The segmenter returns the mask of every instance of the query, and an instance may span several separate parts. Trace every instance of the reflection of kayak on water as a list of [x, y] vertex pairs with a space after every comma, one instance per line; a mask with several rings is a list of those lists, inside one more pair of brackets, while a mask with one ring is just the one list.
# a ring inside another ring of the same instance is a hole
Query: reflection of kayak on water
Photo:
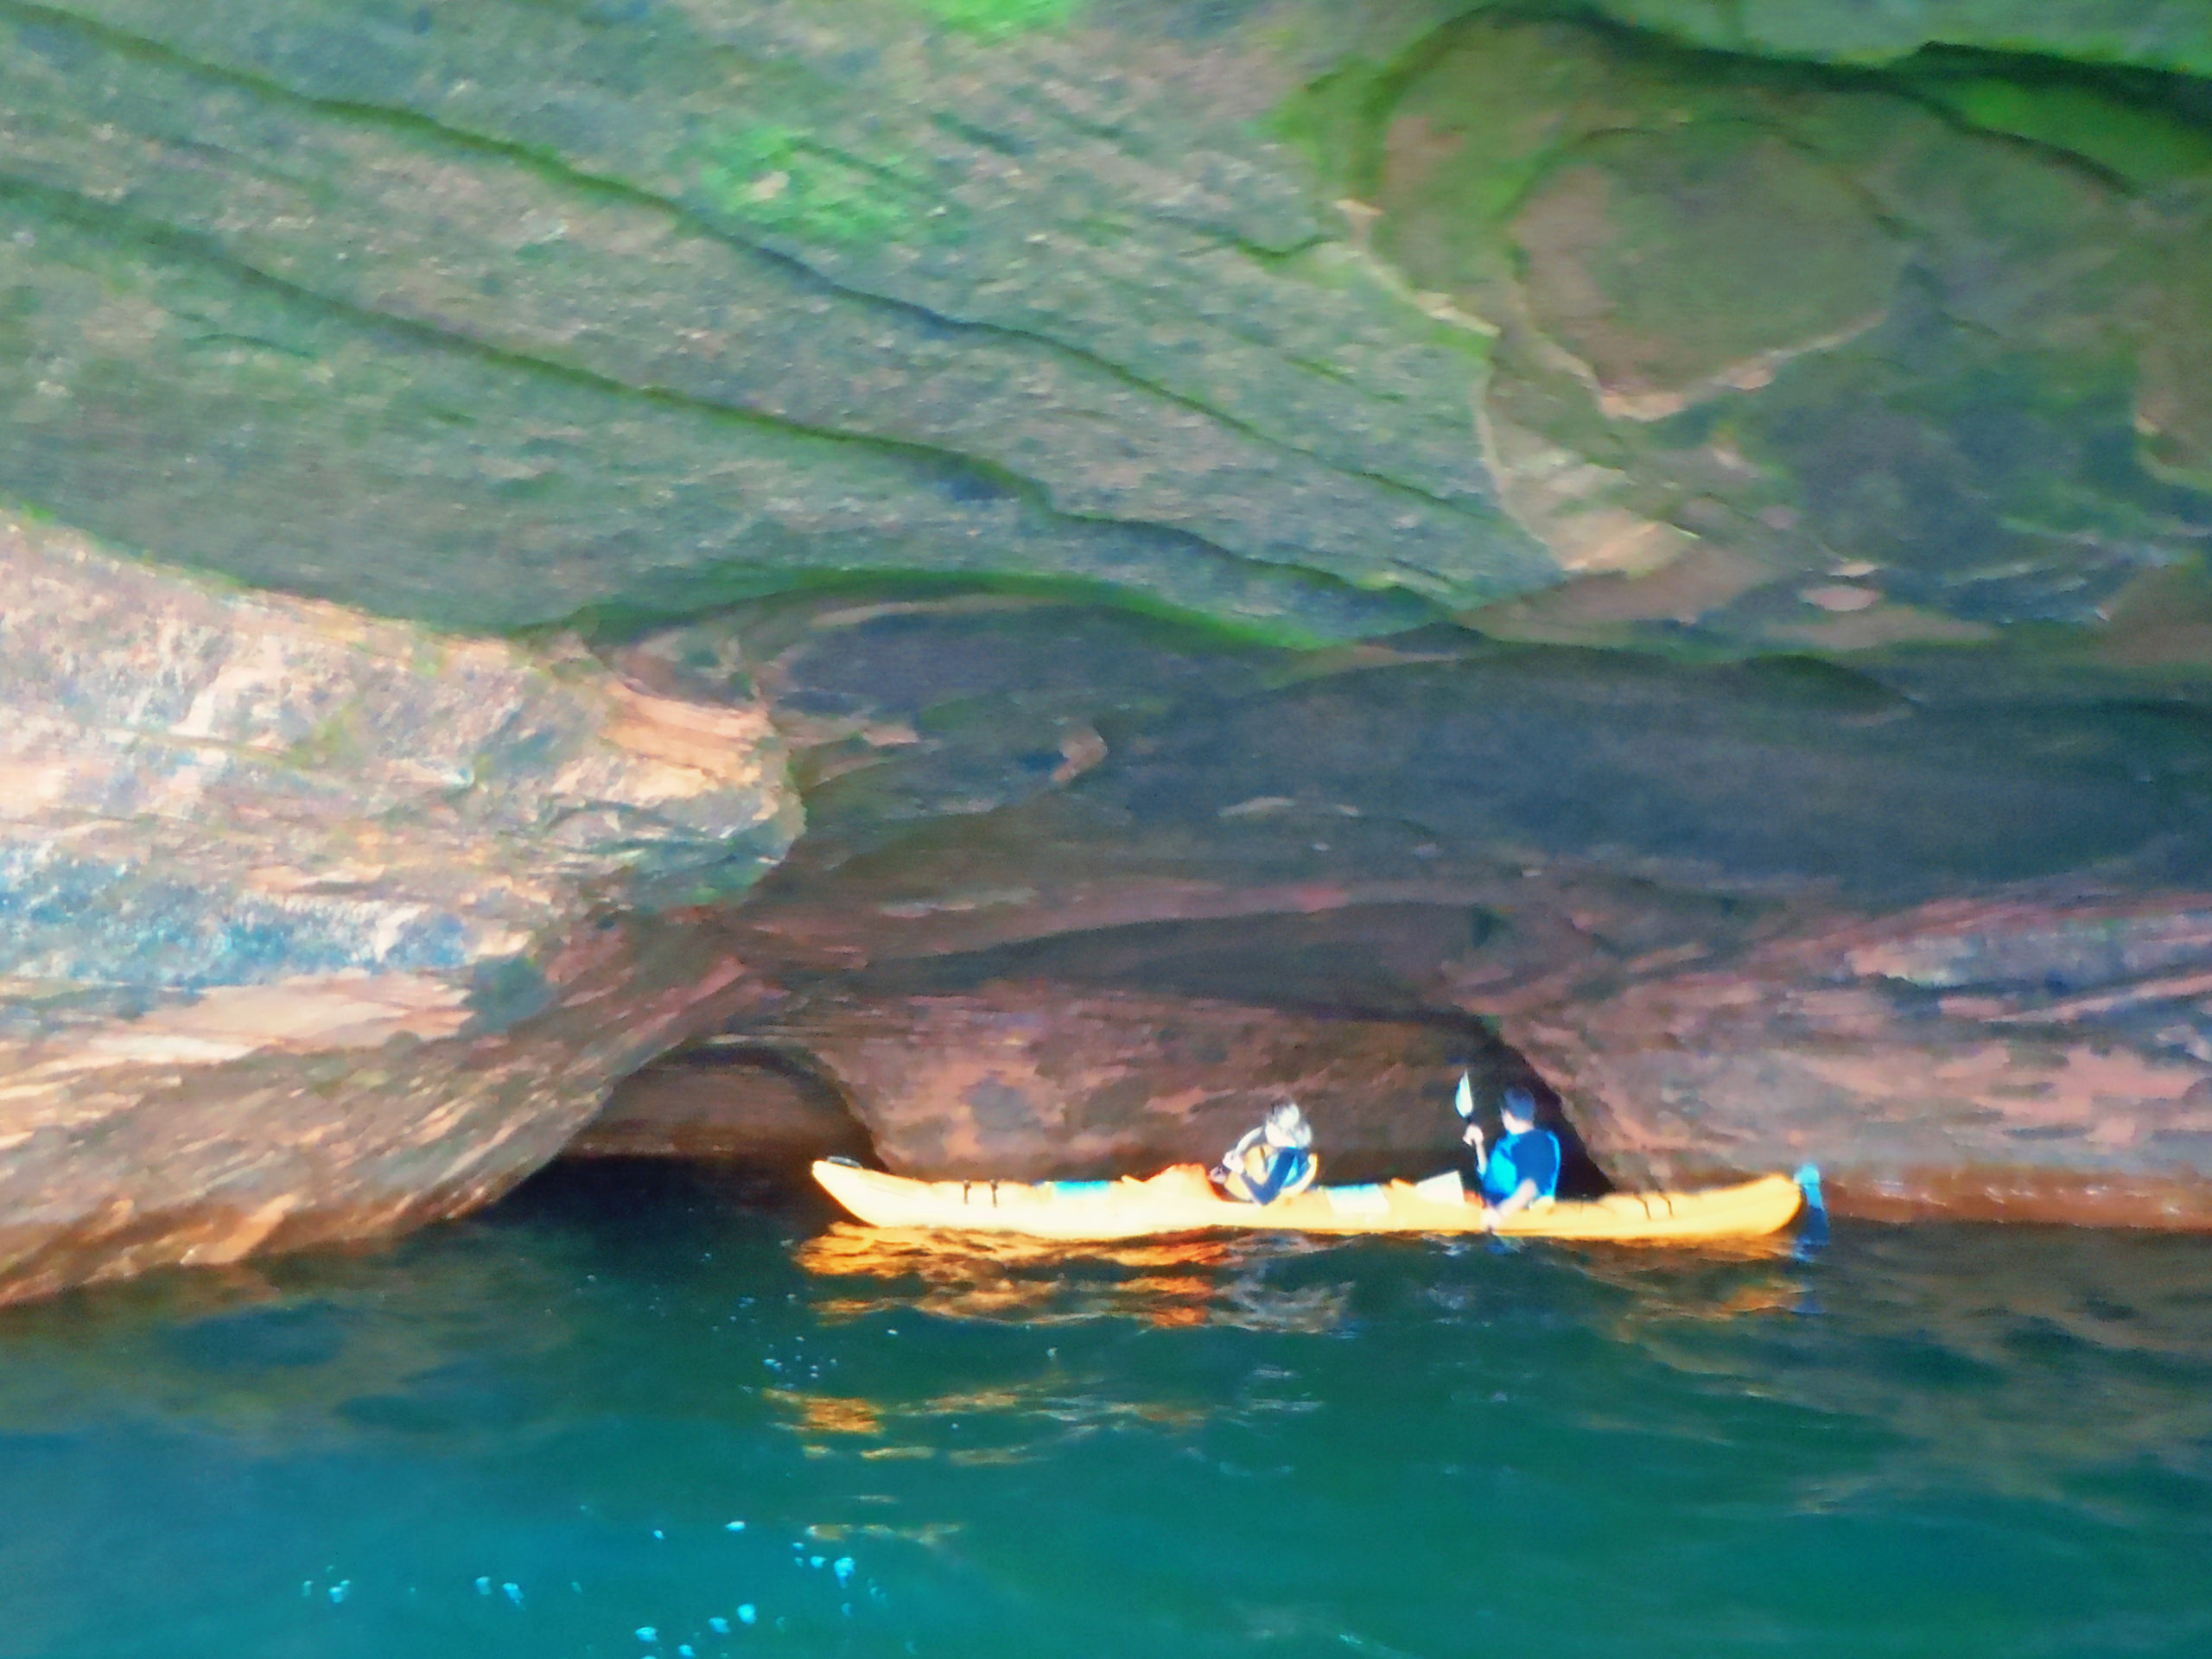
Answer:
[[[1111, 1240], [1228, 1228], [1334, 1234], [1484, 1232], [1483, 1208], [1467, 1200], [1456, 1173], [1422, 1181], [1317, 1187], [1265, 1205], [1225, 1199], [1196, 1165], [1175, 1165], [1147, 1179], [1026, 1183], [981, 1180], [921, 1181], [865, 1169], [841, 1159], [813, 1165], [818, 1183], [855, 1217], [879, 1226], [999, 1233], [1067, 1241]], [[1789, 1176], [1770, 1175], [1732, 1185], [1688, 1192], [1615, 1193], [1596, 1199], [1544, 1204], [1508, 1217], [1495, 1230], [1507, 1236], [1662, 1243], [1759, 1237], [1786, 1229], [1804, 1206], [1808, 1190]]]

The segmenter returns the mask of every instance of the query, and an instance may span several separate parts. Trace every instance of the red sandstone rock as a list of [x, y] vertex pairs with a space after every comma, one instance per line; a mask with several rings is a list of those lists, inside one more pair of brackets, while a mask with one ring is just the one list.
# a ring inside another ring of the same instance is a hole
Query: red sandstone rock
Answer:
[[843, 1086], [887, 1167], [919, 1177], [1025, 1179], [1100, 1176], [1192, 1160], [1211, 1163], [1280, 1099], [1297, 1099], [1314, 1124], [1325, 1178], [1360, 1179], [1382, 1173], [1433, 1173], [1461, 1157], [1450, 1093], [1462, 1067], [1471, 1067], [1487, 1098], [1525, 1074], [1472, 1022], [1420, 1022], [1300, 1014], [1218, 1001], [1027, 982], [994, 982], [963, 993], [903, 996], [830, 991], [775, 1015], [755, 1032], [805, 1047]]
[[251, 1253], [387, 1234], [482, 1203], [550, 1157], [594, 1111], [607, 1086], [664, 1046], [720, 1022], [763, 995], [728, 945], [697, 922], [615, 921], [609, 912], [709, 884], [738, 890], [787, 845], [798, 817], [778, 747], [757, 705], [695, 705], [629, 686], [588, 658], [555, 662], [505, 642], [451, 639], [323, 604], [240, 593], [111, 557], [64, 531], [0, 521], [0, 1301], [170, 1263], [229, 1263]]
[[[2212, 939], [2204, 923], [2201, 806], [2184, 753], [2075, 704], [2060, 715], [2017, 712], [1962, 679], [1904, 698], [1875, 680], [1801, 667], [1688, 669], [1451, 643], [1277, 664], [1199, 659], [1140, 633], [1039, 607], [773, 618], [765, 680], [777, 697], [843, 710], [836, 728], [785, 720], [793, 743], [835, 746], [843, 770], [815, 794], [810, 834], [732, 920], [748, 960], [831, 988], [922, 1042], [986, 1052], [957, 1021], [893, 1020], [885, 997], [966, 994], [994, 980], [1052, 982], [1071, 1008], [1094, 995], [1488, 1018], [1559, 1088], [1598, 1159], [1631, 1184], [1820, 1162], [1843, 1206], [1873, 1213], [1984, 1213], [2196, 1225], [2212, 1159], [2200, 1087], [2212, 1050]], [[1054, 778], [1051, 733], [1079, 717], [1109, 752], [1071, 782]], [[861, 1099], [926, 1083], [917, 1057], [857, 1083]], [[992, 1140], [962, 1107], [945, 1109], [978, 1169]], [[1138, 1072], [1161, 1060], [1116, 1037], [1102, 1046]], [[1026, 1122], [1002, 1146], [1020, 1158], [1036, 1131]]]
[[2005, 898], [1941, 903], [1875, 921], [1820, 927], [1753, 949], [1726, 964], [1647, 974], [1610, 993], [1521, 1009], [1502, 1020], [1503, 1034], [1555, 1080], [1599, 1155], [1624, 1179], [1659, 1184], [1726, 1170], [1821, 1163], [1840, 1211], [1891, 1218], [1922, 1214], [2189, 1227], [2212, 1227], [2212, 1044], [2203, 1034], [2212, 895], [2098, 896], [2024, 892]]
[[[346, 978], [293, 982], [255, 994], [261, 1008], [294, 1010], [251, 1032], [238, 1020], [215, 1026], [111, 1028], [92, 1039], [10, 1045], [0, 1062], [0, 1303], [171, 1265], [225, 1265], [252, 1255], [384, 1238], [481, 1206], [554, 1156], [599, 1108], [607, 1087], [662, 1048], [760, 1004], [765, 993], [712, 932], [696, 925], [642, 924], [588, 929], [547, 964], [544, 1010], [501, 1029], [478, 1023], [440, 1002], [428, 1019], [403, 1003], [418, 990]], [[377, 998], [390, 1014], [364, 1014]], [[321, 1022], [336, 1007], [344, 1027]]]
[[740, 1038], [705, 1042], [655, 1063], [617, 1084], [602, 1110], [563, 1149], [565, 1156], [671, 1158], [794, 1166], [826, 1156], [865, 1157], [871, 1150], [867, 1132], [836, 1085], [788, 1053]]

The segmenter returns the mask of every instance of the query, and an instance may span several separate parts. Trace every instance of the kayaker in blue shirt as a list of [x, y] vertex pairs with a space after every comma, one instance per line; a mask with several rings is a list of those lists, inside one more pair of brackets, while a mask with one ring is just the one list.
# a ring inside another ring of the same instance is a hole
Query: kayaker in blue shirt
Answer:
[[1535, 1102], [1530, 1090], [1518, 1086], [1506, 1090], [1499, 1113], [1504, 1132], [1495, 1148], [1487, 1148], [1483, 1133], [1471, 1116], [1462, 1139], [1473, 1147], [1478, 1180], [1484, 1197], [1484, 1223], [1489, 1228], [1539, 1202], [1554, 1199], [1561, 1166], [1560, 1146], [1555, 1134], [1535, 1128]]
[[1302, 1192], [1313, 1183], [1318, 1173], [1318, 1158], [1312, 1151], [1313, 1130], [1295, 1103], [1284, 1102], [1270, 1109], [1262, 1124], [1246, 1133], [1211, 1173], [1211, 1179], [1231, 1198], [1262, 1205]]

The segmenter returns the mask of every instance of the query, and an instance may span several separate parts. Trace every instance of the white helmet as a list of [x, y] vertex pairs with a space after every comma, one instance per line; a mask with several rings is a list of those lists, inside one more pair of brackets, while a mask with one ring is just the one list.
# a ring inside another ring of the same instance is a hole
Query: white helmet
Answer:
[[1313, 1142], [1313, 1130], [1296, 1103], [1286, 1101], [1269, 1109], [1263, 1124], [1263, 1137], [1268, 1144], [1281, 1147], [1302, 1148], [1310, 1147]]

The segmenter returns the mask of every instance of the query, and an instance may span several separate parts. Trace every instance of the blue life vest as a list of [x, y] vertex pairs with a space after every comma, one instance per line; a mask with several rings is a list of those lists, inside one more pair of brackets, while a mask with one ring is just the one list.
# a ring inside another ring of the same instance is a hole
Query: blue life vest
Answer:
[[1511, 1196], [1525, 1180], [1535, 1180], [1538, 1199], [1554, 1198], [1562, 1160], [1558, 1138], [1549, 1130], [1533, 1129], [1505, 1136], [1489, 1154], [1487, 1165], [1481, 1179], [1484, 1196], [1494, 1204]]
[[1258, 1177], [1245, 1173], [1243, 1179], [1251, 1202], [1264, 1206], [1300, 1179], [1312, 1166], [1312, 1154], [1305, 1148], [1267, 1147], [1267, 1169]]

